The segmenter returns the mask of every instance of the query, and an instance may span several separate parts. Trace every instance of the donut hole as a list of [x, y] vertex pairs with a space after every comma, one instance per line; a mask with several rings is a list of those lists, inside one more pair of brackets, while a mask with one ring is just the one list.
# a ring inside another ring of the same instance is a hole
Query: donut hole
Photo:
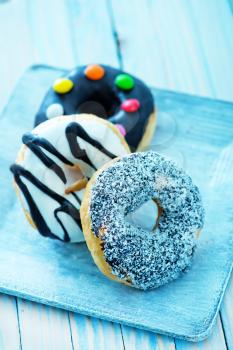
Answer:
[[134, 212], [130, 213], [125, 217], [126, 221], [132, 224], [148, 231], [154, 232], [157, 226], [158, 220], [161, 213], [161, 208], [158, 204], [155, 198], [146, 202], [136, 210]]
[[[76, 165], [72, 166], [66, 166], [64, 169], [64, 171], [66, 176], [67, 182], [65, 186], [65, 193], [68, 194], [68, 193], [78, 191], [82, 189], [86, 186], [86, 182], [81, 183], [85, 178], [83, 174], [79, 165]], [[78, 186], [76, 185], [79, 184]]]
[[80, 105], [79, 105], [77, 109], [77, 113], [82, 113], [93, 114], [104, 119], [106, 119], [116, 113], [116, 112], [119, 108], [120, 104], [120, 100], [115, 94], [110, 91], [109, 90], [107, 94], [105, 94], [97, 93], [97, 92], [88, 97], [86, 101]]
[[70, 166], [66, 165], [64, 170], [66, 175], [67, 183], [65, 184], [69, 186], [71, 185], [75, 182], [83, 178], [83, 174], [79, 166], [79, 165]]

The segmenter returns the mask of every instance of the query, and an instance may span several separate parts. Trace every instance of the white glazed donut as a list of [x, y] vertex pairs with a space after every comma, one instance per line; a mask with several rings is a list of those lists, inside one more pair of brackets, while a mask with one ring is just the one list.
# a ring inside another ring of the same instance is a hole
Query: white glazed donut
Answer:
[[30, 133], [26, 133], [22, 139], [24, 144], [21, 148], [15, 164], [11, 166], [17, 190], [26, 216], [30, 223], [44, 236], [64, 241], [78, 242], [84, 240], [82, 232], [79, 210], [85, 186], [88, 180], [97, 169], [113, 158], [129, 153], [129, 147], [118, 129], [109, 122], [92, 115], [79, 114], [81, 115], [62, 116], [47, 121], [39, 125]]

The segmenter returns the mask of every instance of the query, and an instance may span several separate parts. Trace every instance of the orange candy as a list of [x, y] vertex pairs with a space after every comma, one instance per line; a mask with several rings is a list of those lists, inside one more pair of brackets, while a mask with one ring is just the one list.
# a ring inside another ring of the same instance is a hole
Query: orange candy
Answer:
[[103, 77], [105, 73], [104, 68], [99, 65], [90, 65], [86, 67], [85, 71], [85, 75], [88, 79], [93, 80], [99, 80]]

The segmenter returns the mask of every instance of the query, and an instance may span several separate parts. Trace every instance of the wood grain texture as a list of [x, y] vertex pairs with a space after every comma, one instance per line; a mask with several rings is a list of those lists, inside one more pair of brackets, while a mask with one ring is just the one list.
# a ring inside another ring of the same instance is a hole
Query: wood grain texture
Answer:
[[141, 350], [139, 349], [148, 350], [175, 350], [175, 344], [173, 338], [168, 337], [155, 334], [155, 333], [145, 331], [126, 326], [122, 326], [122, 331], [124, 342], [125, 350], [130, 350], [134, 349]]
[[94, 349], [103, 350], [109, 350], [107, 349], [116, 350], [123, 350], [124, 348], [123, 340], [121, 330], [121, 326], [118, 324], [105, 321], [95, 318], [85, 316], [78, 314], [70, 313], [70, 320], [72, 335], [74, 349], [87, 350], [96, 350]]
[[0, 34], [0, 49], [1, 53], [0, 64], [0, 74], [1, 80], [5, 83], [0, 85], [0, 112], [9, 97], [12, 90], [18, 79], [23, 72], [33, 61], [33, 53], [30, 38], [30, 32], [28, 29], [26, 11], [26, 3], [18, 1], [11, 1], [0, 4], [0, 32], [5, 34]]
[[[124, 0], [112, 0], [112, 9], [116, 31], [119, 35], [121, 45], [124, 68], [138, 75], [150, 84], [157, 87], [166, 88], [229, 100], [233, 99], [232, 61], [233, 57], [233, 38], [231, 34], [233, 30], [233, 24], [227, 1], [210, 0], [202, 1], [190, 1], [162, 0], [154, 1], [132, 0], [130, 8]], [[130, 12], [130, 19], [126, 14]]]
[[[16, 81], [28, 65], [39, 62], [66, 67], [71, 67], [91, 61], [101, 62], [118, 66], [122, 64], [124, 68], [144, 79], [147, 83], [158, 87], [172, 89], [202, 95], [232, 100], [233, 96], [232, 64], [233, 58], [233, 29], [231, 0], [180, 1], [172, 0], [133, 0], [129, 3], [122, 0], [100, 0], [96, 7], [96, 1], [54, 0], [33, 0], [12, 0], [0, 4], [0, 31], [6, 35], [0, 35], [0, 46], [2, 54], [0, 60], [0, 78], [5, 83], [0, 85], [0, 110], [5, 103]], [[23, 349], [37, 349], [37, 341], [41, 349], [67, 349], [93, 349], [122, 348], [120, 326], [86, 317], [72, 314], [19, 300], [19, 318]], [[14, 297], [0, 296], [0, 349], [20, 349], [20, 339], [18, 329], [17, 310]], [[122, 327], [125, 349], [175, 349], [173, 339], [133, 329], [129, 327]], [[186, 342], [176, 341], [176, 349], [225, 349], [223, 333], [219, 319], [213, 335], [209, 340], [195, 345]], [[221, 312], [225, 335], [229, 350], [233, 347], [232, 331], [233, 327], [232, 302], [233, 288], [231, 283], [224, 300]], [[73, 344], [71, 338], [70, 325], [72, 330]]]
[[[190, 43], [193, 44], [192, 36], [192, 32], [188, 18], [185, 15], [181, 2], [173, 1], [148, 1], [143, 5], [143, 1], [137, 0], [132, 1], [131, 14], [131, 21], [128, 23], [127, 17], [121, 15], [127, 11], [127, 6], [126, 2], [122, 1], [113, 0], [112, 4], [116, 28], [122, 43], [122, 55], [125, 68], [133, 73], [135, 72], [148, 83], [157, 87], [187, 91], [200, 93], [197, 83], [198, 79], [192, 81], [189, 72], [195, 69], [202, 77], [202, 72], [195, 59], [191, 59], [193, 51], [197, 54], [194, 47], [190, 47]], [[137, 30], [137, 28], [143, 28], [143, 30]], [[209, 88], [208, 84], [205, 89]], [[185, 26], [186, 30], [182, 30]]]
[[53, 308], [19, 299], [18, 300], [18, 311], [20, 328], [19, 326], [21, 338], [22, 350], [40, 350], [44, 349], [57, 350], [72, 350], [73, 348], [68, 313], [62, 310]]
[[31, 1], [23, 0], [25, 7], [25, 16], [27, 20], [27, 27], [30, 34], [30, 39], [33, 55], [33, 63], [44, 63], [66, 68], [72, 68], [75, 64], [75, 58], [73, 52], [73, 47], [70, 35], [68, 19], [66, 16], [66, 8], [65, 1], [59, 0], [60, 1], [52, 0], [47, 1], [45, 0], [37, 0]]
[[116, 48], [111, 27], [111, 21], [108, 12], [108, 8], [105, 0], [99, 0], [98, 3], [94, 0], [89, 0], [87, 5], [86, 1], [69, 0], [65, 1], [66, 7], [66, 14], [68, 22], [70, 37], [72, 41], [72, 47], [75, 59], [75, 65], [79, 65], [98, 62], [115, 66], [119, 65]]
[[232, 34], [233, 30], [233, 23], [228, 1], [221, 1], [216, 0], [210, 1], [202, 1], [198, 2], [194, 0], [189, 1], [191, 2], [187, 2], [189, 13], [192, 14], [192, 19], [196, 29], [197, 39], [202, 51], [202, 58], [205, 63], [205, 68], [208, 73], [208, 79], [211, 83], [212, 89], [212, 93], [211, 97], [215, 97], [220, 99], [233, 100], [233, 94], [232, 64], [233, 52], [233, 38]]
[[16, 298], [1, 294], [0, 295], [0, 350], [20, 350], [21, 348], [20, 336], [18, 319], [17, 304]]

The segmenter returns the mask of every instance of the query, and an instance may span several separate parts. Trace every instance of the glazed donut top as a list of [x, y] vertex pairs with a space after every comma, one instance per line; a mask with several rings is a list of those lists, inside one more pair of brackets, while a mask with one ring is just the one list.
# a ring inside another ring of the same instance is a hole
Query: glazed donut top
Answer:
[[23, 195], [19, 197], [23, 200], [23, 207], [30, 216], [34, 224], [42, 235], [61, 240], [75, 242], [84, 240], [81, 228], [81, 224], [79, 210], [84, 190], [77, 191], [72, 190], [72, 186], [77, 180], [82, 179], [87, 181], [98, 168], [118, 155], [123, 155], [128, 153], [129, 149], [123, 137], [115, 126], [108, 122], [97, 117], [89, 115], [75, 115], [71, 116], [64, 116], [53, 119], [43, 123], [36, 127], [31, 133], [27, 133], [23, 136], [22, 140], [24, 144], [21, 149], [16, 163], [11, 168], [16, 183]]
[[46, 95], [36, 116], [35, 126], [48, 119], [62, 115], [67, 115], [79, 113], [90, 113], [108, 120], [117, 125], [133, 151], [138, 147], [144, 133], [150, 116], [154, 110], [154, 103], [152, 95], [148, 87], [140, 80], [118, 69], [103, 65], [91, 65], [80, 67], [72, 71], [62, 78], [56, 80]]
[[[152, 151], [142, 153], [134, 153], [112, 162], [113, 164], [106, 169], [97, 176], [90, 190], [89, 212], [93, 234], [101, 239], [103, 248], [103, 253], [107, 263], [110, 267], [113, 275], [127, 282], [136, 288], [145, 289], [158, 287], [176, 278], [189, 265], [194, 251], [197, 231], [203, 226], [204, 212], [198, 188], [193, 184], [191, 178], [172, 162]], [[162, 211], [159, 217], [156, 230], [151, 232], [126, 221], [125, 217], [150, 199], [155, 199]]]

